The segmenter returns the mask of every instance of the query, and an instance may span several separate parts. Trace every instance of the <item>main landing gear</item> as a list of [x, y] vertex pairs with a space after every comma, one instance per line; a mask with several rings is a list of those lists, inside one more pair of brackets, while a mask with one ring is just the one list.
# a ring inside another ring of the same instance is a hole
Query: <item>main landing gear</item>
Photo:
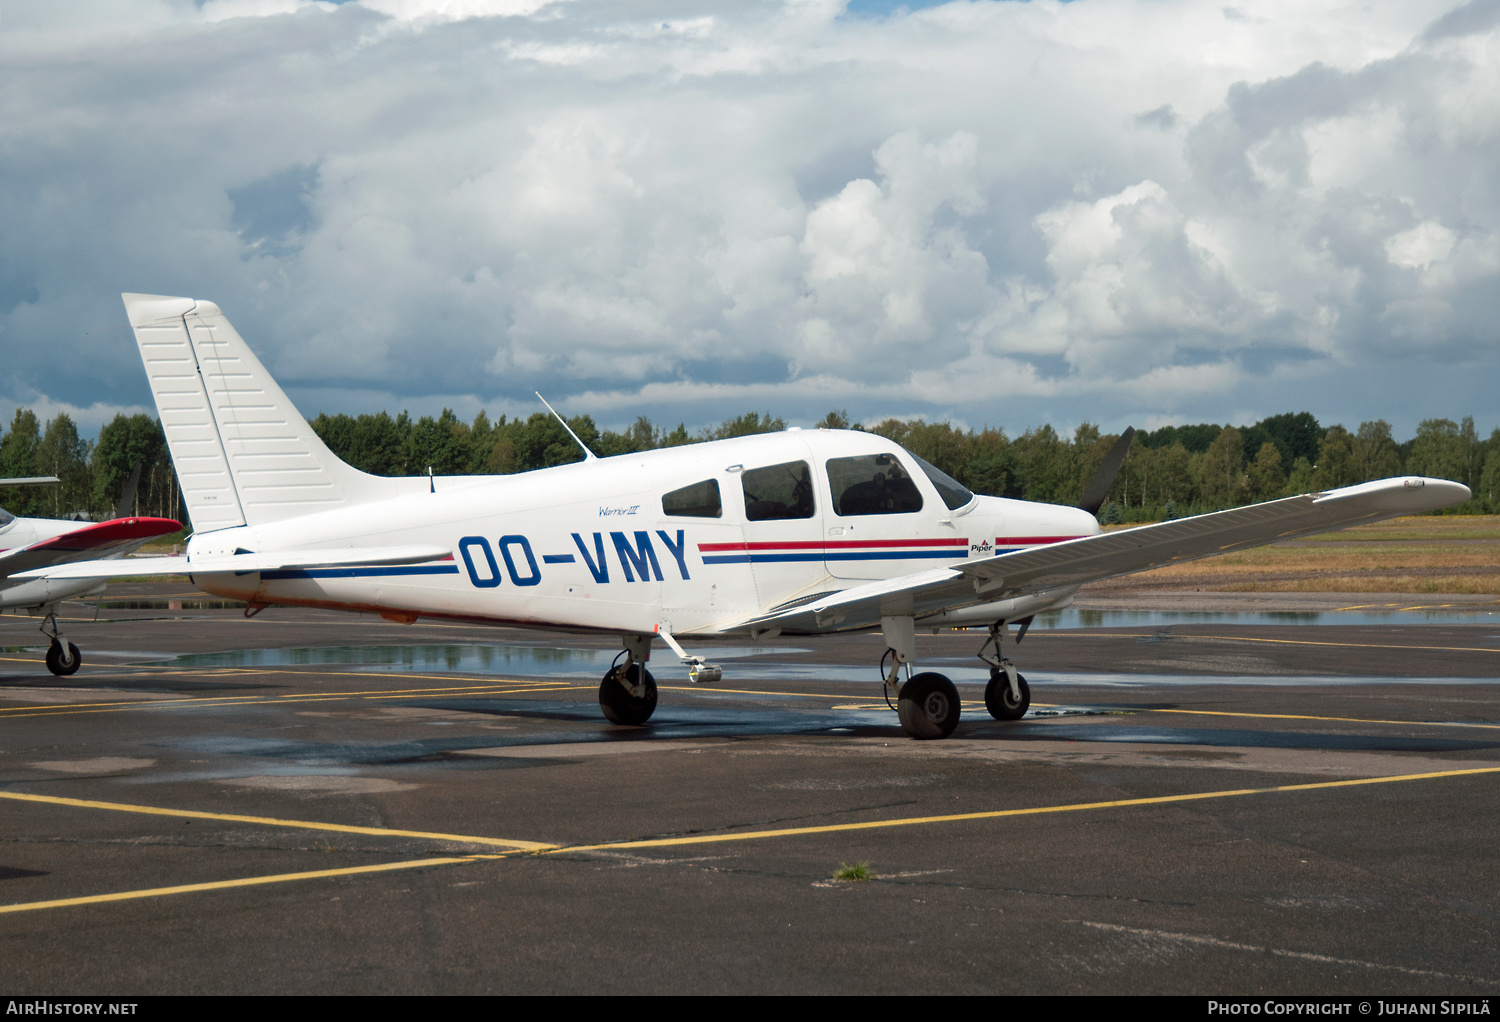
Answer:
[[48, 611], [39, 630], [50, 637], [51, 643], [45, 659], [49, 671], [58, 676], [68, 676], [76, 673], [81, 664], [81, 655], [78, 647], [64, 638], [59, 631], [54, 611]]
[[[882, 617], [882, 633], [889, 647], [881, 662], [887, 703], [893, 698], [903, 730], [911, 737], [920, 740], [946, 738], [956, 729], [960, 714], [960, 699], [955, 685], [943, 674], [926, 672], [911, 676], [909, 666], [914, 654], [914, 619], [907, 617]], [[1007, 623], [1001, 620], [990, 627], [988, 637], [976, 655], [992, 668], [985, 695], [986, 708], [995, 719], [1009, 721], [1022, 719], [1030, 707], [1029, 685], [1009, 659], [1000, 655], [999, 646]], [[1029, 617], [1021, 621], [1016, 641], [1020, 641], [1033, 620]], [[903, 666], [909, 676], [903, 684], [900, 678]], [[986, 649], [994, 644], [994, 655], [986, 655]]]
[[624, 664], [619, 663], [619, 656], [604, 677], [599, 688], [599, 701], [603, 713], [611, 723], [623, 725], [642, 725], [651, 717], [657, 705], [657, 685], [644, 664], [649, 657], [651, 636], [625, 636]]
[[[953, 733], [960, 717], [960, 699], [956, 688], [950, 679], [940, 673], [926, 672], [911, 677], [909, 665], [914, 657], [915, 637], [914, 620], [910, 617], [881, 617], [882, 634], [889, 648], [881, 661], [887, 704], [895, 696], [895, 705], [903, 730], [911, 737], [921, 740], [945, 738]], [[900, 679], [903, 666], [908, 676], [904, 684]], [[884, 669], [888, 659], [890, 664], [889, 669]]]

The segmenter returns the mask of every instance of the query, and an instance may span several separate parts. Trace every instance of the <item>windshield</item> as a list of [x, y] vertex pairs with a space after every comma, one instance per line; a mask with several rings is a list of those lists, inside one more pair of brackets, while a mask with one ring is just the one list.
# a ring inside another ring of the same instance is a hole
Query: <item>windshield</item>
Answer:
[[2, 507], [0, 507], [0, 530], [8, 526], [13, 522], [15, 517]]
[[974, 494], [960, 483], [923, 459], [908, 451], [906, 453], [915, 460], [933, 484], [949, 510], [958, 510], [974, 499]]

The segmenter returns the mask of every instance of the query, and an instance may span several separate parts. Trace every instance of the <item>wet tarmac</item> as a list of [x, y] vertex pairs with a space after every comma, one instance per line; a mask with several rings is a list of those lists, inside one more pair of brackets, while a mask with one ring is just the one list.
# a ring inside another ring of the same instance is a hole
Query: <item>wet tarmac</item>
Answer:
[[[235, 606], [195, 605], [187, 586], [112, 587], [106, 606], [71, 605], [64, 624], [86, 665], [70, 679], [47, 674], [34, 620], [0, 617], [0, 946], [8, 990], [22, 994], [626, 992], [1472, 994], [1500, 992], [1497, 786], [1500, 782], [1500, 627], [1480, 608], [1418, 623], [1319, 610], [1319, 621], [1145, 615], [1085, 631], [1040, 621], [1012, 655], [1032, 684], [1033, 710], [1022, 722], [996, 722], [984, 710], [978, 633], [919, 635], [919, 667], [951, 675], [965, 703], [957, 734], [940, 743], [908, 740], [881, 696], [878, 637], [782, 638], [769, 645], [688, 646], [725, 667], [722, 683], [695, 687], [665, 650], [652, 657], [662, 702], [647, 727], [612, 727], [597, 711], [597, 681], [618, 652], [614, 640], [272, 608], [247, 621]], [[833, 880], [844, 863], [868, 863], [869, 881]]]

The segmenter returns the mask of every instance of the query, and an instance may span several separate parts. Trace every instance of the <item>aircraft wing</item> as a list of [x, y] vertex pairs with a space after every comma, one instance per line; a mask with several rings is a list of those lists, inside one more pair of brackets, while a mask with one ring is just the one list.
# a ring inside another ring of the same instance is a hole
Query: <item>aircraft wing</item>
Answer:
[[72, 562], [94, 563], [99, 558], [118, 558], [138, 548], [153, 538], [175, 532], [183, 528], [179, 522], [167, 519], [132, 517], [82, 525], [76, 529], [0, 554], [0, 577], [35, 577], [35, 571]]
[[1293, 538], [1450, 506], [1470, 498], [1468, 487], [1444, 480], [1408, 477], [1383, 480], [1131, 529], [1123, 529], [1026, 550], [1006, 553], [856, 587], [734, 624], [736, 628], [769, 628], [808, 633], [877, 627], [882, 616], [910, 615], [917, 618], [1039, 592], [1058, 589]]
[[298, 550], [262, 553], [251, 552], [118, 560], [92, 560], [17, 573], [19, 578], [72, 579], [157, 576], [220, 573], [246, 574], [255, 572], [297, 569], [329, 569], [400, 565], [452, 559], [452, 551], [444, 546], [410, 546], [371, 548], [342, 548], [323, 550]]

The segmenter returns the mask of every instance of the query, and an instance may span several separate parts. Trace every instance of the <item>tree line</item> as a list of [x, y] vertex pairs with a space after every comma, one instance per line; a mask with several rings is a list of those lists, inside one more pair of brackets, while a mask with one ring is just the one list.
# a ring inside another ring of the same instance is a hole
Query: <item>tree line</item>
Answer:
[[[1272, 416], [1248, 426], [1197, 424], [1140, 431], [1099, 516], [1108, 523], [1161, 520], [1402, 474], [1418, 474], [1464, 482], [1475, 497], [1447, 514], [1500, 513], [1500, 427], [1480, 440], [1472, 418], [1422, 420], [1413, 437], [1398, 442], [1384, 420], [1365, 421], [1352, 432], [1342, 425], [1322, 426], [1309, 411]], [[0, 439], [0, 476], [56, 475], [60, 486], [0, 489], [0, 504], [13, 513], [41, 517], [106, 517], [113, 513], [134, 463], [144, 467], [131, 513], [183, 519], [180, 492], [158, 421], [144, 414], [115, 416], [93, 441], [81, 437], [71, 417], [61, 413], [43, 427], [30, 409], [19, 409]], [[438, 416], [321, 414], [309, 423], [334, 453], [360, 470], [384, 476], [508, 474], [580, 461], [584, 455], [556, 418], [544, 413], [492, 421], [483, 410], [469, 423], [446, 409]], [[833, 410], [813, 427], [850, 428], [879, 434], [901, 444], [979, 493], [1054, 503], [1075, 504], [1118, 436], [1085, 422], [1066, 437], [1049, 424], [1010, 437], [1001, 429], [963, 430], [945, 422], [890, 418], [866, 427]], [[786, 429], [784, 418], [750, 411], [699, 431], [659, 426], [642, 416], [623, 431], [600, 430], [589, 415], [572, 416], [567, 423], [589, 449], [603, 457]]]

